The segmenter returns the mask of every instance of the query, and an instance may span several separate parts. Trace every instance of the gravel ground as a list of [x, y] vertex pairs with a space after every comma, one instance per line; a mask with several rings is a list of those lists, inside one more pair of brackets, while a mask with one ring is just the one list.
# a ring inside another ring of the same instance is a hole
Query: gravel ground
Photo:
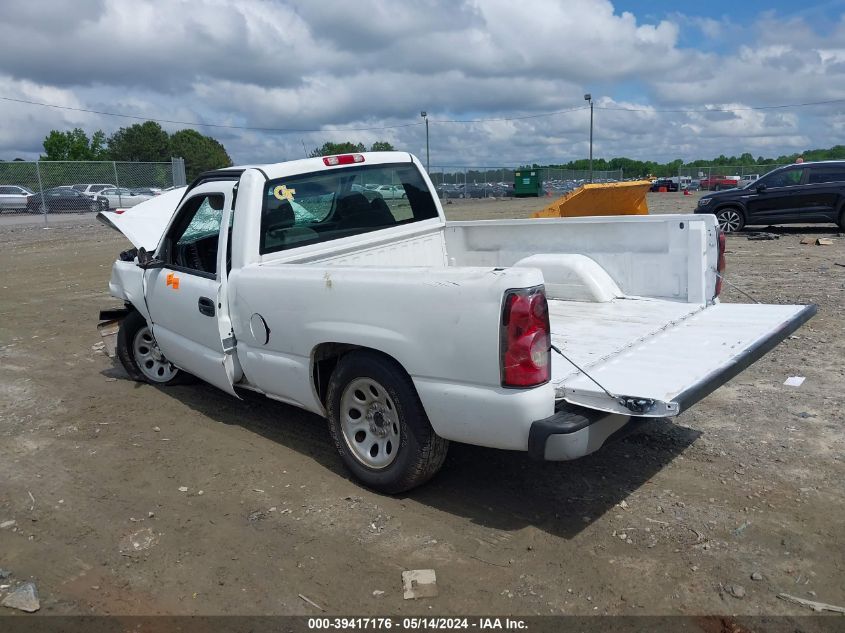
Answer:
[[[334, 614], [804, 614], [810, 611], [775, 598], [779, 592], [845, 606], [843, 463], [845, 241], [832, 226], [776, 228], [777, 241], [749, 241], [743, 233], [728, 238], [728, 279], [762, 302], [819, 304], [819, 315], [761, 361], [671, 423], [666, 420], [575, 463], [535, 463], [520, 454], [454, 444], [441, 474], [426, 487], [402, 496], [384, 498], [351, 482], [333, 451], [324, 420], [289, 406], [247, 395], [242, 402], [203, 384], [162, 389], [136, 384], [98, 348], [97, 312], [115, 304], [106, 291], [111, 262], [126, 243], [122, 237], [84, 216], [50, 225], [13, 225], [4, 216], [0, 236], [0, 568], [12, 571], [0, 598], [24, 580], [37, 583], [43, 614], [320, 614], [299, 593]], [[525, 217], [548, 200], [455, 201], [445, 207], [451, 219]], [[403, 601], [401, 571], [435, 568], [441, 595], [429, 600]], [[650, 193], [651, 212], [690, 212], [697, 197]], [[803, 236], [835, 238], [832, 246], [801, 245]], [[784, 387], [786, 377], [806, 376], [800, 388]], [[727, 287], [725, 301], [746, 300]]]

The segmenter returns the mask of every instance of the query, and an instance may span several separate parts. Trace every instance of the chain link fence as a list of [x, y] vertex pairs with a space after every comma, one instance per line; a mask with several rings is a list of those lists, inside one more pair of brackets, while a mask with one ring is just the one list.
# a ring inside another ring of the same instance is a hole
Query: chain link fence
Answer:
[[185, 166], [182, 158], [174, 158], [171, 162], [57, 161], [22, 161], [0, 162], [0, 214], [41, 214], [46, 222], [51, 214], [90, 213], [111, 209], [132, 207], [168, 189], [185, 184]]
[[[512, 196], [516, 169], [500, 167], [440, 166], [432, 166], [429, 174], [440, 198], [470, 198], [507, 197]], [[539, 173], [543, 189], [548, 194], [560, 195], [590, 181], [590, 171], [584, 171], [549, 168], [530, 168]], [[592, 182], [615, 182], [623, 179], [623, 170], [593, 171]]]
[[680, 189], [686, 189], [708, 191], [714, 191], [743, 186], [756, 180], [774, 169], [784, 166], [779, 164], [764, 164], [760, 165], [713, 166], [703, 167], [680, 167], [676, 179], [680, 185]]

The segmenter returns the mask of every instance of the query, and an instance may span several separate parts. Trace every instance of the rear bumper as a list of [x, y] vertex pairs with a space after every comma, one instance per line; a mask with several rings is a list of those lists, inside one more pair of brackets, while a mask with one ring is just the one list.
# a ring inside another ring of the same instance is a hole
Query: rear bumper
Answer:
[[593, 410], [561, 404], [552, 416], [533, 422], [529, 431], [528, 452], [533, 459], [555, 461], [574, 460], [592, 453], [596, 451], [606, 444], [627, 435], [652, 419], [648, 418], [639, 418]]

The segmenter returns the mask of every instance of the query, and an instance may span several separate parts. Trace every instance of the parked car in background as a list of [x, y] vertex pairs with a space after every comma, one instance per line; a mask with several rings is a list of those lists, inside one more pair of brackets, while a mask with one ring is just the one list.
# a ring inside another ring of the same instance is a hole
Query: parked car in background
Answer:
[[131, 188], [131, 192], [136, 195], [145, 195], [150, 197], [160, 195], [163, 189], [155, 187], [138, 187], [136, 188]]
[[668, 192], [675, 192], [679, 191], [679, 187], [678, 183], [670, 179], [658, 179], [651, 184], [650, 191], [657, 192], [663, 189]]
[[380, 185], [375, 188], [374, 191], [381, 195], [382, 198], [387, 199], [401, 199], [406, 197], [406, 193], [404, 187], [401, 185], [388, 184], [390, 185]]
[[439, 198], [448, 199], [459, 198], [462, 191], [462, 189], [460, 185], [448, 183], [443, 183], [435, 187], [436, 191]]
[[377, 185], [368, 185], [366, 186], [358, 184], [354, 184], [351, 186], [351, 190], [362, 194], [367, 200], [371, 202], [377, 198], [382, 198], [381, 194], [376, 191]]
[[56, 187], [31, 194], [27, 197], [26, 206], [27, 211], [35, 213], [76, 212], [90, 211], [95, 212], [108, 209], [107, 199], [96, 194], [92, 197], [72, 188]]
[[34, 193], [25, 187], [14, 185], [2, 185], [0, 188], [0, 212], [7, 210], [16, 211], [25, 210], [27, 207], [27, 197]]
[[102, 189], [99, 194], [107, 200], [108, 208], [128, 208], [136, 205], [153, 197], [152, 195], [145, 195], [137, 194], [127, 188], [115, 188]]
[[742, 188], [708, 194], [699, 199], [695, 213], [711, 213], [715, 215], [721, 229], [726, 232], [736, 232], [748, 225], [761, 225], [795, 223], [837, 223], [845, 231], [845, 161], [825, 161], [798, 164], [776, 169]]
[[741, 176], [737, 186], [739, 187], [743, 187], [753, 182], [754, 182], [760, 178], [760, 174], [750, 174]]
[[739, 187], [740, 176], [730, 176], [712, 175], [707, 177], [700, 179], [699, 183], [702, 190], [708, 190], [717, 191]]
[[93, 195], [98, 193], [107, 188], [115, 188], [116, 185], [107, 183], [91, 184], [78, 183], [70, 186], [75, 190], [87, 195]]

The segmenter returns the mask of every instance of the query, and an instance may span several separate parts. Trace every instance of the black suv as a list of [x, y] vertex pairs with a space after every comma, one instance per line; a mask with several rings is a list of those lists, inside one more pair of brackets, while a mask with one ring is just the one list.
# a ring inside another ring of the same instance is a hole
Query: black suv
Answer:
[[666, 192], [679, 192], [679, 187], [678, 183], [673, 181], [670, 179], [658, 179], [651, 185], [650, 190], [652, 192], [658, 192], [661, 188], [665, 188]]
[[707, 213], [716, 215], [721, 229], [726, 232], [737, 232], [747, 225], [762, 225], [796, 223], [837, 223], [845, 231], [845, 161], [823, 161], [796, 164], [776, 169], [743, 187], [708, 194], [699, 199], [695, 213]]

